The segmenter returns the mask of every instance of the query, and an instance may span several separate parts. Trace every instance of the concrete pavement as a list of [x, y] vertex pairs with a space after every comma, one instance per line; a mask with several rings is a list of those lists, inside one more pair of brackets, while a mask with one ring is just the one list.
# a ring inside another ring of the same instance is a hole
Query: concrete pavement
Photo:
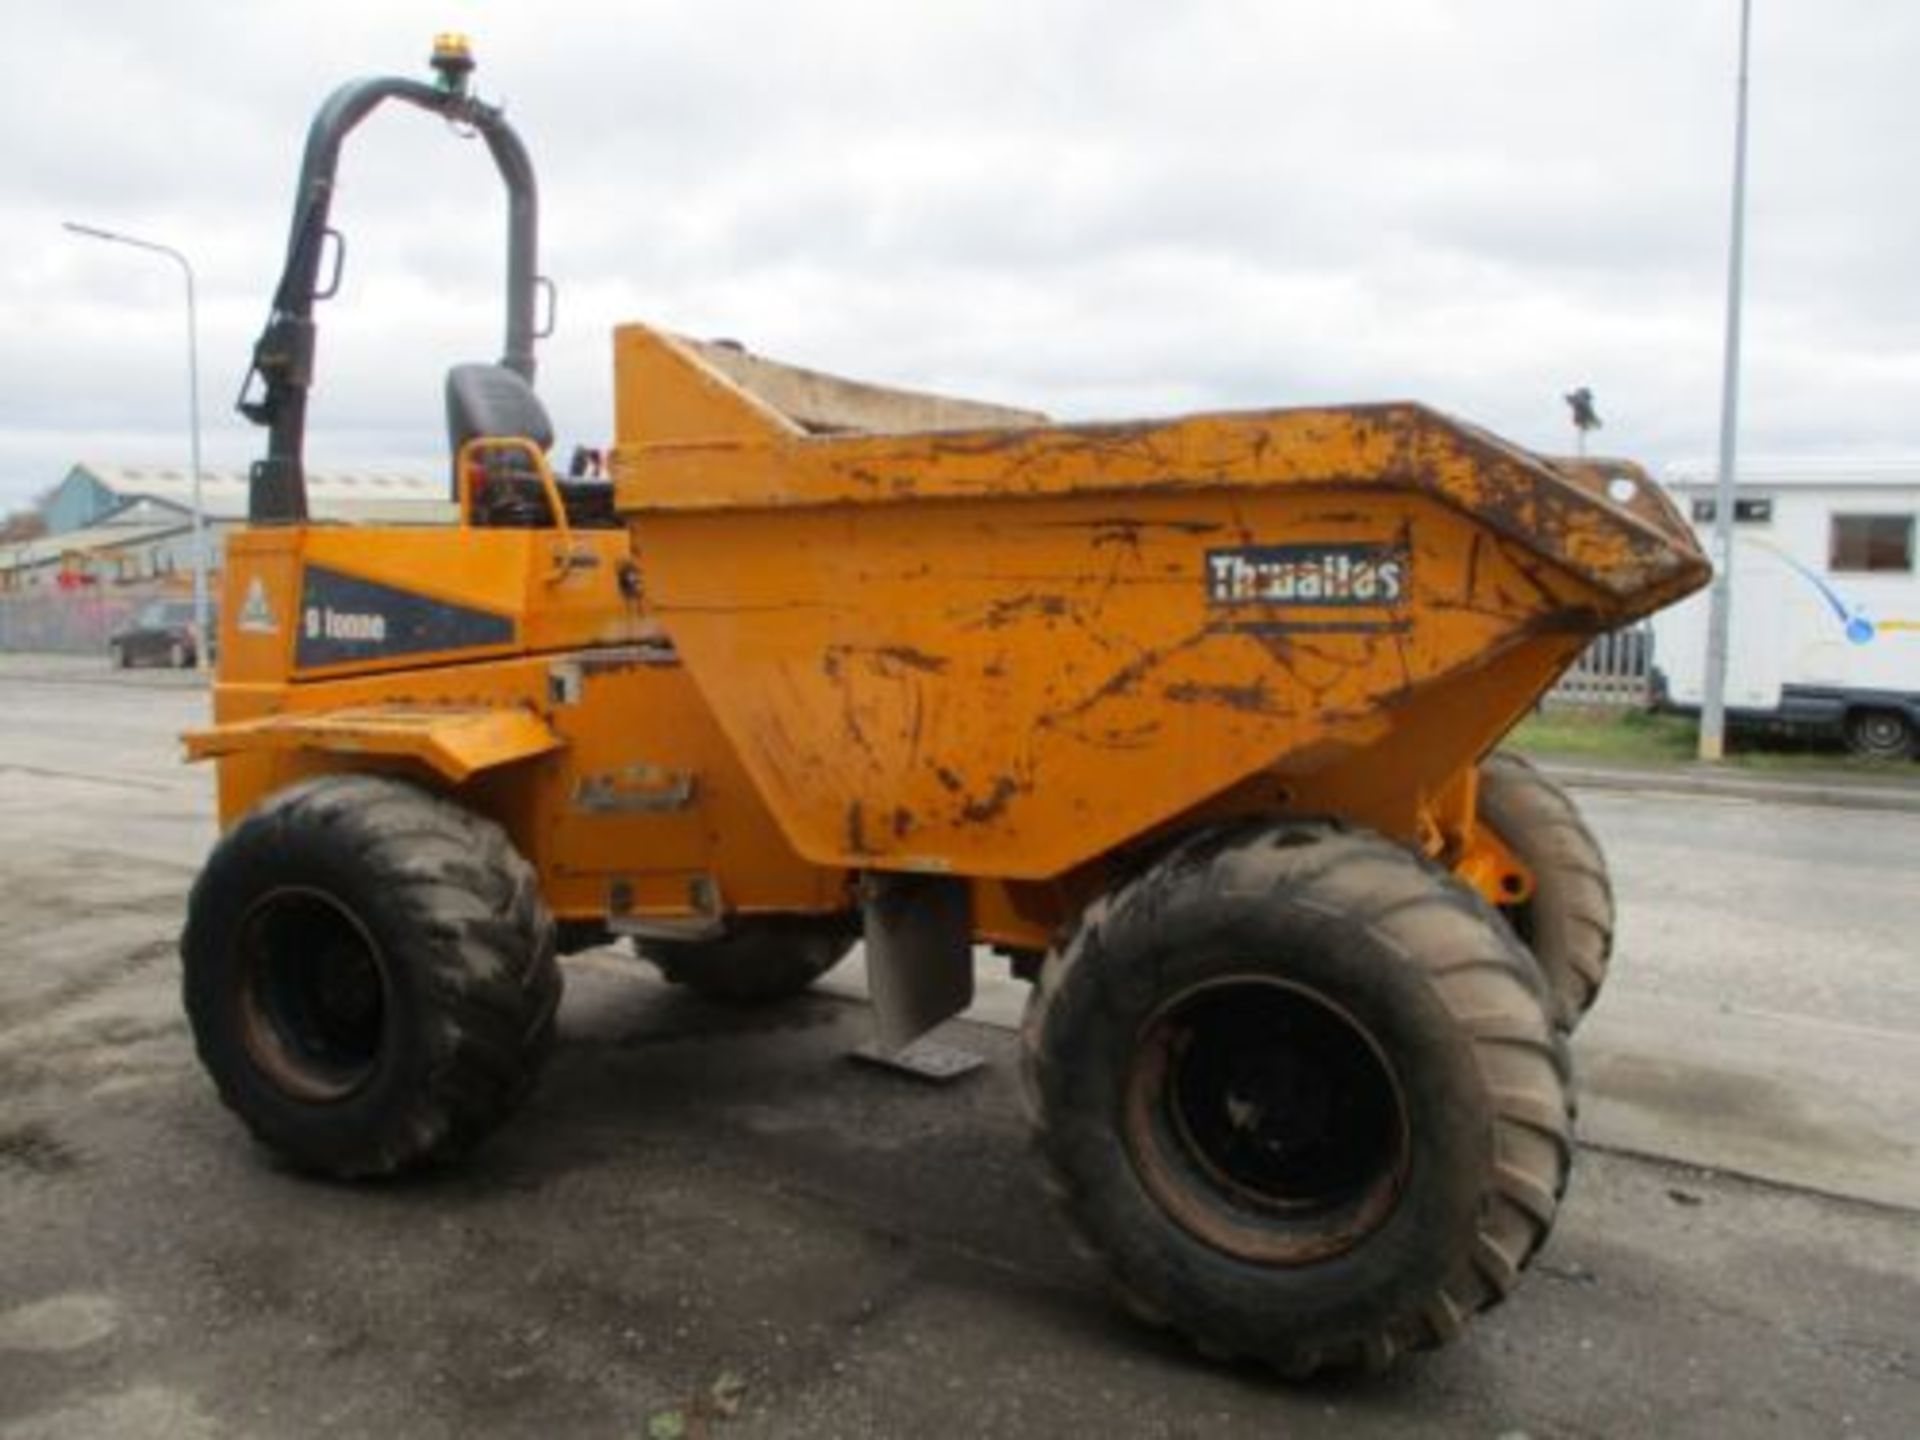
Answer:
[[353, 1188], [295, 1181], [248, 1145], [195, 1067], [179, 1010], [173, 941], [185, 889], [212, 835], [208, 777], [176, 764], [172, 737], [205, 702], [180, 676], [30, 673], [0, 663], [0, 1436], [644, 1435], [655, 1422], [713, 1436], [1004, 1435], [1911, 1435], [1920, 1425], [1913, 1081], [1920, 1008], [1911, 937], [1920, 931], [1920, 818], [1731, 799], [1588, 792], [1581, 797], [1612, 858], [1625, 918], [1615, 980], [1579, 1043], [1588, 1141], [1554, 1240], [1512, 1302], [1480, 1321], [1462, 1344], [1378, 1378], [1289, 1387], [1205, 1363], [1117, 1314], [1048, 1214], [1026, 1158], [1007, 1020], [1022, 988], [995, 981], [948, 1037], [987, 1056], [985, 1070], [954, 1087], [928, 1087], [845, 1063], [866, 1029], [862, 1010], [828, 995], [748, 1018], [706, 1008], [609, 950], [570, 963], [560, 1055], [527, 1111], [462, 1169], [407, 1184]]

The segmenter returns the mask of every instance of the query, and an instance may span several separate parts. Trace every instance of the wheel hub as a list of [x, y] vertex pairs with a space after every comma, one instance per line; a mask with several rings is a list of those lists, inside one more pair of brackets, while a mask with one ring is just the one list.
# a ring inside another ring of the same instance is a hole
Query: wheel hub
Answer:
[[346, 1098], [364, 1086], [376, 1072], [385, 1046], [388, 980], [379, 950], [359, 920], [338, 899], [317, 890], [288, 888], [271, 891], [257, 900], [239, 928], [241, 1035], [250, 1059], [276, 1085], [303, 1101], [332, 1101]]
[[1266, 1263], [1301, 1263], [1347, 1249], [1391, 1212], [1405, 1168], [1407, 1150], [1405, 1106], [1391, 1069], [1369, 1032], [1328, 998], [1301, 986], [1257, 976], [1219, 981], [1187, 991], [1159, 1007], [1144, 1029], [1128, 1085], [1126, 1126], [1130, 1151], [1147, 1188], [1191, 1233], [1227, 1252]]
[[1860, 732], [1867, 747], [1876, 751], [1891, 752], [1904, 746], [1906, 738], [1904, 725], [1894, 716], [1873, 712], [1860, 721]]

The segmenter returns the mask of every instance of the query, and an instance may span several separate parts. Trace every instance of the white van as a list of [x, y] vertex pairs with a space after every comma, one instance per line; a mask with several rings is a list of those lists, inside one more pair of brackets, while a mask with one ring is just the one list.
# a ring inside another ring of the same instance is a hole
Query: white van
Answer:
[[[1920, 510], [1920, 461], [1804, 459], [1740, 461], [1734, 517], [1733, 581], [1726, 705], [1731, 724], [1761, 722], [1837, 735], [1858, 753], [1885, 757], [1914, 756], [1920, 731], [1920, 574], [1916, 573], [1916, 518]], [[1708, 598], [1705, 590], [1654, 617], [1655, 691], [1671, 709], [1697, 711], [1703, 700]], [[1714, 522], [1715, 465], [1704, 462], [1672, 465], [1663, 478], [1710, 552]]]

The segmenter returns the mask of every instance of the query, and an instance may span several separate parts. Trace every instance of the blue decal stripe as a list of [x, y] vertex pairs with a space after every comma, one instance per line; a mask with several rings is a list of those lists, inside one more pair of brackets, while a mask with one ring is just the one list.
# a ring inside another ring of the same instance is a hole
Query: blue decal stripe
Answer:
[[1842, 599], [1826, 582], [1824, 578], [1806, 566], [1791, 554], [1768, 542], [1743, 536], [1744, 542], [1775, 556], [1810, 582], [1827, 602], [1843, 625], [1851, 619], [1852, 613]]

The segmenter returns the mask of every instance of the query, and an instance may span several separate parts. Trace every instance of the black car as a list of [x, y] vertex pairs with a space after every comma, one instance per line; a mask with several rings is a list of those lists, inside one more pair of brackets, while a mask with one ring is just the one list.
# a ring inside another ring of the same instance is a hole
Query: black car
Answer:
[[191, 667], [198, 662], [198, 631], [194, 624], [194, 604], [184, 600], [157, 600], [144, 607], [128, 626], [108, 637], [109, 653], [115, 668], [127, 668], [140, 664], [164, 664], [177, 668]]

